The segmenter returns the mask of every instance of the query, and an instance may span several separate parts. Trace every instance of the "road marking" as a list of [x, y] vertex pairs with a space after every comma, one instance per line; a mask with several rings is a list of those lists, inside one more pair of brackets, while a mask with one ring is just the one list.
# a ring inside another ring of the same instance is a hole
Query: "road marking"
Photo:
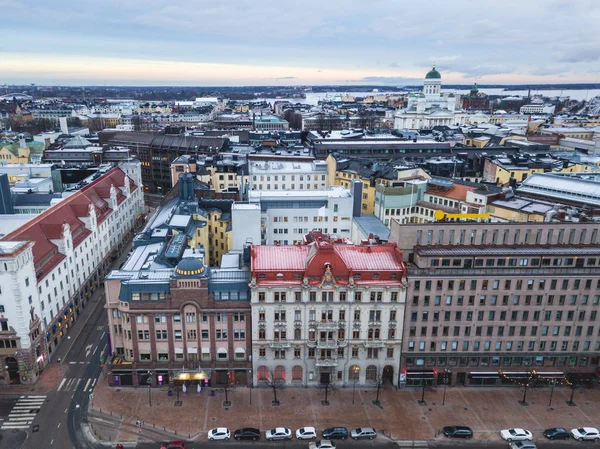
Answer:
[[85, 355], [86, 359], [89, 355], [91, 351], [91, 346], [92, 348], [93, 344], [88, 344], [90, 345], [87, 345], [85, 349], [86, 349], [86, 353]]
[[27, 398], [30, 399], [35, 398], [40, 399], [44, 399], [47, 397], [44, 395], [28, 395]]
[[77, 390], [78, 387], [82, 379], [80, 377], [79, 379], [78, 377], [77, 382], [74, 388], [74, 391]]
[[75, 379], [69, 379], [69, 380], [66, 387], [65, 386], [65, 390], [71, 390], [71, 385], [74, 380]]
[[62, 423], [58, 423], [57, 429], [58, 428], [60, 428], [61, 424]]
[[31, 423], [27, 424], [28, 425], [20, 424], [10, 424], [6, 423], [2, 425], [1, 429], [29, 429]]
[[93, 379], [92, 388], [95, 386], [97, 379], [95, 379], [97, 378]]
[[98, 346], [97, 345], [92, 354], [92, 355], [96, 355], [95, 354], [98, 349]]
[[68, 410], [68, 409], [69, 408], [65, 409], [64, 413], [66, 414]]
[[87, 391], [89, 385], [92, 379], [88, 379], [83, 390], [84, 392]]
[[85, 361], [81, 361], [81, 362], [78, 363], [82, 365], [86, 363]]
[[107, 332], [103, 332], [100, 338], [101, 340], [103, 338], [106, 333]]
[[34, 414], [29, 414], [9, 415], [8, 419], [12, 421], [19, 420], [24, 420], [31, 421], [36, 416], [35, 412]]
[[61, 390], [63, 386], [66, 381], [66, 377], [65, 379], [64, 377], [60, 384], [57, 390], [58, 391], [60, 391]]
[[72, 365], [78, 363], [76, 361], [72, 361], [68, 363]]
[[53, 442], [53, 438], [50, 443], [52, 446]]

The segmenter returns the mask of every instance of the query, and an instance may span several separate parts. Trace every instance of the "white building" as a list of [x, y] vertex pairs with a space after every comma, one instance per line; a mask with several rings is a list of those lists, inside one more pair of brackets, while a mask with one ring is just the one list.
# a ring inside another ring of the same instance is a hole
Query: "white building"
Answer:
[[[237, 211], [236, 217], [243, 220], [247, 229], [261, 229], [261, 243], [269, 245], [290, 245], [302, 242], [304, 235], [311, 231], [320, 231], [327, 234], [332, 234], [344, 238], [351, 239], [351, 226], [355, 199], [349, 190], [338, 186], [331, 186], [329, 190], [293, 191], [249, 191], [249, 204], [260, 204], [260, 222], [256, 213], [248, 210], [241, 210]], [[357, 200], [360, 208], [361, 195], [357, 195]]]
[[520, 107], [520, 114], [554, 114], [555, 110], [555, 105], [534, 104], [530, 104], [526, 105]]
[[252, 359], [255, 385], [263, 385], [274, 378], [291, 385], [311, 385], [335, 383], [340, 386], [356, 383], [373, 385], [380, 381], [397, 385], [406, 291], [406, 271], [402, 261], [402, 255], [395, 244], [369, 245], [351, 245], [314, 235], [315, 239], [310, 245], [284, 246], [252, 246], [251, 254]]
[[408, 104], [406, 108], [398, 110], [395, 115], [394, 129], [430, 129], [434, 127], [443, 125], [447, 126], [462, 125], [466, 124], [466, 112], [456, 109], [457, 102], [454, 93], [447, 94], [441, 93], [441, 74], [436, 70], [435, 66], [426, 74], [423, 85], [423, 91], [419, 94], [409, 93]]
[[17, 370], [9, 369], [9, 376], [12, 382], [34, 383], [40, 371], [48, 362], [51, 354], [66, 335], [94, 289], [101, 282], [113, 256], [120, 250], [126, 237], [132, 230], [144, 207], [140, 162], [124, 163], [4, 237], [0, 241], [0, 311], [16, 343], [9, 352], [2, 352], [0, 366], [13, 366], [17, 361]]
[[328, 188], [327, 163], [324, 161], [312, 161], [308, 162], [279, 160], [275, 161], [263, 160], [257, 160], [255, 161], [249, 161], [249, 180], [250, 190], [270, 191], [273, 190], [324, 190]]

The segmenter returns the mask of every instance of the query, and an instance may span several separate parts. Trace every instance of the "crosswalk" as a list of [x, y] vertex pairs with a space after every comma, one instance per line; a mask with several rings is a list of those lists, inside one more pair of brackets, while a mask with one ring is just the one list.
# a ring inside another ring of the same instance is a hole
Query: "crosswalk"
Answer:
[[46, 395], [25, 395], [20, 397], [6, 419], [0, 428], [4, 430], [11, 429], [28, 429], [44, 403]]
[[97, 378], [63, 378], [60, 384], [57, 389], [57, 391], [77, 391], [80, 386], [83, 392], [91, 392], [96, 384]]

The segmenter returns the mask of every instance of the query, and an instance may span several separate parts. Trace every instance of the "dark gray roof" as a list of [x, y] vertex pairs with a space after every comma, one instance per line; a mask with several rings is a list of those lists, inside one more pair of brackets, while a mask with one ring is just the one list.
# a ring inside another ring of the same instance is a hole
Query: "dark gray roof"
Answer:
[[436, 257], [442, 257], [446, 256], [451, 257], [467, 256], [474, 257], [494, 256], [507, 257], [519, 255], [520, 256], [550, 256], [571, 255], [575, 256], [582, 255], [600, 255], [600, 247], [574, 246], [561, 247], [557, 246], [548, 247], [542, 246], [514, 246], [495, 246], [475, 247], [471, 246], [465, 247], [456, 246], [450, 247], [438, 247], [434, 246], [422, 247], [416, 247], [415, 251], [419, 256]]

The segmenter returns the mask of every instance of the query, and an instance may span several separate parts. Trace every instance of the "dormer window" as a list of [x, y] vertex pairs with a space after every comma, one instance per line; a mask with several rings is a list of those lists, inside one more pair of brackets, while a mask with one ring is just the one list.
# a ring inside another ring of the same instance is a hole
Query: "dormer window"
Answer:
[[277, 277], [278, 280], [282, 280], [284, 277], [283, 273], [277, 273], [276, 277]]

